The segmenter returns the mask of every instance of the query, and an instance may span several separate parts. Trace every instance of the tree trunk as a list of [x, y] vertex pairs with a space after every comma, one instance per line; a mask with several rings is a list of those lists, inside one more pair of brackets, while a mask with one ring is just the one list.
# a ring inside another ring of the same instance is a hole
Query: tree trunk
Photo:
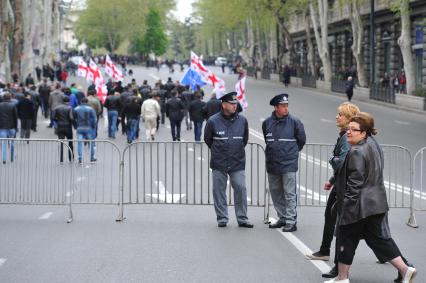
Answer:
[[364, 65], [364, 58], [362, 53], [363, 49], [362, 47], [363, 39], [363, 25], [360, 13], [360, 6], [358, 1], [354, 1], [349, 4], [349, 17], [352, 29], [353, 42], [351, 48], [356, 62], [358, 82], [362, 87], [366, 87], [368, 84], [365, 70]]
[[[331, 70], [331, 66], [329, 50], [328, 43], [328, 0], [318, 0], [318, 14], [314, 8], [311, 0], [309, 4], [311, 17], [314, 29], [317, 46], [320, 58], [323, 66], [324, 74], [325, 81], [330, 82], [332, 74]], [[319, 25], [321, 29], [321, 35], [318, 31], [318, 22], [319, 20]]]
[[404, 70], [406, 75], [407, 87], [407, 94], [411, 94], [416, 88], [416, 84], [415, 80], [416, 76], [416, 72], [415, 67], [413, 61], [413, 57], [411, 47], [411, 28], [409, 6], [409, 0], [403, 0], [400, 4], [401, 28], [401, 35], [398, 39], [398, 44], [400, 47], [403, 59], [404, 65]]
[[33, 78], [37, 78], [34, 71], [34, 60], [33, 43], [35, 31], [36, 14], [35, 16], [36, 11], [35, 6], [36, 4], [34, 0], [26, 0], [23, 9], [23, 13], [25, 21], [24, 20], [23, 43], [23, 52], [21, 62], [21, 70], [23, 77], [28, 76], [26, 75], [31, 74]]
[[1, 14], [0, 23], [0, 81], [7, 82], [11, 79], [11, 66], [9, 48], [9, 44], [13, 29], [14, 21], [14, 16], [12, 8], [9, 0], [0, 0], [0, 16]]
[[309, 70], [311, 75], [315, 76], [314, 54], [314, 49], [313, 44], [311, 38], [311, 30], [309, 18], [308, 11], [306, 8], [303, 12], [304, 22], [304, 26], [306, 34], [307, 46], [307, 57]]
[[12, 48], [11, 61], [11, 70], [12, 74], [17, 74], [20, 79], [22, 80], [21, 68], [20, 67], [21, 60], [23, 48], [23, 31], [24, 27], [23, 18], [23, 4], [22, 0], [15, 0], [14, 3], [15, 22], [13, 34]]

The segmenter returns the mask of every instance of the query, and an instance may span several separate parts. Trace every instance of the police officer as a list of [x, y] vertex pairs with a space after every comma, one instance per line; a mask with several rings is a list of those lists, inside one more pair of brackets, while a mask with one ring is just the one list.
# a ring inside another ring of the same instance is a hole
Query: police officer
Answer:
[[306, 137], [304, 127], [301, 121], [294, 116], [289, 114], [288, 107], [288, 94], [279, 94], [271, 99], [270, 105], [274, 106], [274, 113], [262, 123], [262, 128], [266, 146], [265, 154], [266, 156], [266, 166], [271, 195], [275, 209], [279, 218], [277, 222], [268, 226], [271, 228], [279, 228], [283, 227], [283, 232], [292, 232], [297, 230], [297, 213], [296, 208], [297, 204], [296, 185], [296, 173], [298, 169], [298, 162], [299, 154], [306, 142]]
[[247, 212], [247, 193], [245, 183], [245, 147], [248, 141], [248, 124], [246, 118], [238, 114], [237, 109], [238, 102], [236, 98], [237, 92], [232, 92], [225, 95], [221, 98], [222, 104], [222, 108], [220, 112], [210, 117], [206, 125], [204, 135], [204, 140], [210, 149], [211, 153], [210, 168], [212, 169], [213, 183], [213, 193], [215, 210], [217, 217], [218, 227], [227, 227], [228, 217], [226, 194], [227, 181], [229, 174], [231, 184], [234, 190], [235, 212], [239, 227], [249, 228], [253, 228], [253, 224], [248, 221]]

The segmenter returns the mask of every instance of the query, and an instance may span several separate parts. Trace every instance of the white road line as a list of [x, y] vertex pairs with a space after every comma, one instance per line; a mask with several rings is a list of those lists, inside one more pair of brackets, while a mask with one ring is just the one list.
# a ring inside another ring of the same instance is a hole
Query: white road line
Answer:
[[326, 123], [335, 123], [335, 121], [333, 120], [322, 118], [321, 117], [320, 121]]
[[159, 77], [151, 73], [148, 75], [150, 76], [156, 80], [157, 82], [160, 78]]
[[197, 160], [200, 161], [204, 161], [205, 159], [201, 157], [197, 157]]
[[396, 124], [403, 125], [409, 125], [412, 123], [403, 121], [396, 120], [394, 121]]
[[[280, 229], [276, 229], [277, 233], [278, 232], [290, 242], [293, 246], [297, 248], [302, 255], [304, 256], [308, 254], [312, 254], [313, 252], [299, 239], [292, 233], [282, 232], [282, 230]], [[321, 271], [321, 273], [326, 273], [330, 271], [331, 267], [324, 262], [325, 261], [315, 260], [309, 260], [313, 265]], [[271, 222], [275, 222], [277, 221], [273, 218], [269, 218], [274, 221]]]
[[54, 212], [47, 212], [45, 213], [37, 219], [41, 220], [46, 220], [50, 218], [53, 213]]
[[0, 258], [0, 267], [8, 260], [6, 258]]
[[194, 150], [194, 149], [190, 147], [189, 146], [188, 151], [193, 152]]

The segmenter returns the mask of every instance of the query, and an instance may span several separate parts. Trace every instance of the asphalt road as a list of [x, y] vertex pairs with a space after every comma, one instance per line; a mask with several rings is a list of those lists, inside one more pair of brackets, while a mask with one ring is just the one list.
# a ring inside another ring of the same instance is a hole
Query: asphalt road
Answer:
[[[213, 207], [202, 205], [154, 205], [158, 202], [176, 203], [176, 198], [183, 202], [208, 203], [208, 154], [192, 143], [179, 145], [169, 143], [167, 148], [156, 148], [146, 144], [133, 145], [131, 150], [127, 151], [124, 187], [129, 188], [124, 195], [125, 202], [133, 203], [150, 202], [155, 204], [125, 206], [126, 221], [116, 224], [119, 180], [118, 176], [119, 152], [126, 147], [126, 138], [119, 133], [117, 139], [98, 143], [96, 150], [98, 161], [95, 165], [85, 161], [83, 166], [67, 163], [58, 165], [58, 144], [43, 146], [36, 142], [18, 144], [21, 156], [31, 156], [30, 161], [20, 158], [0, 170], [2, 189], [0, 197], [19, 202], [35, 202], [46, 199], [51, 203], [67, 203], [72, 197], [75, 203], [92, 203], [88, 205], [73, 205], [74, 221], [67, 225], [68, 211], [65, 205], [49, 206], [1, 205], [0, 211], [0, 282], [302, 282], [322, 282], [321, 273], [328, 270], [330, 263], [313, 263], [304, 258], [304, 254], [318, 249], [322, 233], [323, 207], [299, 207], [298, 231], [289, 235], [268, 229], [263, 223], [263, 207], [249, 207], [249, 218], [255, 225], [254, 229], [237, 228], [233, 208], [229, 207], [230, 225], [224, 229], [217, 229]], [[337, 107], [345, 98], [319, 93], [308, 89], [284, 88], [281, 84], [248, 78], [247, 85], [248, 110], [244, 114], [248, 119], [251, 130], [250, 142], [262, 144], [260, 123], [273, 111], [268, 102], [272, 96], [285, 91], [290, 94], [290, 112], [304, 121], [309, 143], [334, 143], [337, 131], [334, 125], [334, 118]], [[402, 145], [413, 152], [426, 145], [426, 116], [401, 111], [374, 104], [358, 102], [362, 111], [369, 112], [375, 117], [381, 143]], [[393, 236], [403, 253], [415, 264], [419, 271], [417, 282], [423, 282], [426, 266], [424, 252], [426, 246], [424, 242], [426, 219], [423, 211], [416, 213], [419, 230], [404, 225], [409, 215], [408, 209], [391, 209], [390, 223]], [[351, 274], [351, 282], [391, 282], [396, 273], [390, 265], [377, 265], [373, 254], [363, 242], [359, 247]], [[305, 178], [313, 181], [307, 182], [301, 202], [308, 206], [315, 193], [307, 191], [317, 189], [329, 172], [321, 160], [317, 162], [308, 151], [305, 158], [307, 166], [318, 168]], [[177, 71], [172, 75], [165, 69], [160, 70], [132, 67], [138, 84], [145, 78], [152, 84], [158, 79], [166, 80], [169, 75], [176, 81], [184, 74]], [[188, 173], [176, 169], [176, 159], [182, 152], [191, 172], [203, 169], [203, 178], [196, 179]], [[31, 138], [56, 138], [51, 129], [46, 128], [48, 121], [40, 117], [38, 130]], [[157, 135], [156, 141], [171, 141], [170, 130], [166, 122]], [[225, 80], [229, 91], [236, 82], [236, 75], [220, 74], [220, 68], [213, 69]], [[104, 118], [99, 125], [99, 138], [107, 140], [106, 122]], [[193, 132], [182, 127], [182, 140], [193, 141]], [[69, 171], [76, 182], [77, 188], [70, 187]], [[141, 141], [145, 141], [144, 129], [141, 125]], [[250, 197], [256, 202], [261, 193]], [[84, 147], [85, 160], [88, 155], [88, 148]], [[254, 160], [254, 164], [262, 164], [263, 160]], [[74, 80], [85, 86], [80, 78]], [[148, 152], [152, 152], [154, 157], [150, 160]], [[158, 163], [143, 164], [151, 160]], [[95, 205], [103, 202], [110, 205]], [[325, 205], [323, 201], [315, 205]]]

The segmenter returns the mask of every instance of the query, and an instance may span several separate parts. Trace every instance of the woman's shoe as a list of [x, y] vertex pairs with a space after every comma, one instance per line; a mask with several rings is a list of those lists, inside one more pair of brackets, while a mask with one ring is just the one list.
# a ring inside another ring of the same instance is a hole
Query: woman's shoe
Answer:
[[415, 276], [416, 276], [417, 272], [415, 268], [413, 267], [408, 267], [407, 271], [402, 282], [405, 283], [412, 283]]
[[324, 283], [350, 283], [350, 282], [349, 278], [344, 279], [340, 280], [339, 281], [337, 276], [336, 278], [330, 279], [332, 280], [324, 281]]

